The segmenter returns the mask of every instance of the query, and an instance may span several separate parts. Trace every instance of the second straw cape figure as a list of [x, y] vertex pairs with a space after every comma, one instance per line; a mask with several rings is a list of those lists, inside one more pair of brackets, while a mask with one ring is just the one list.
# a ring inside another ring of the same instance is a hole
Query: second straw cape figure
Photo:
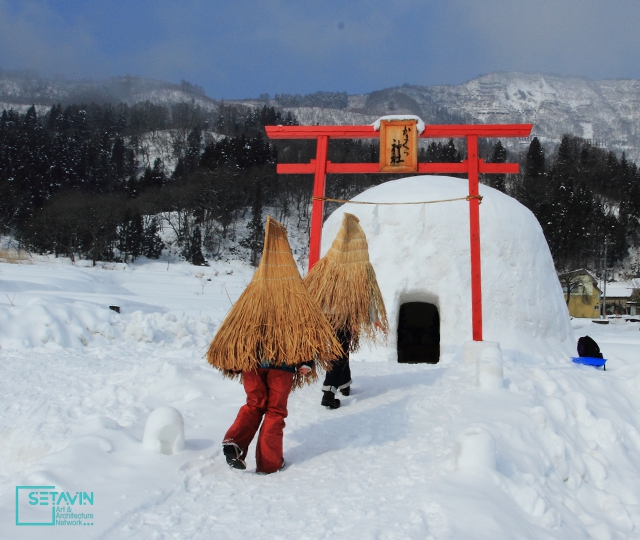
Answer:
[[327, 253], [311, 270], [304, 280], [310, 294], [319, 304], [331, 324], [342, 347], [342, 356], [327, 371], [322, 389], [324, 393], [320, 404], [333, 410], [340, 406], [340, 400], [335, 397], [338, 391], [343, 395], [348, 396], [350, 392], [351, 374], [349, 363], [349, 353], [358, 349], [362, 333], [372, 341], [379, 336], [378, 331], [386, 334], [388, 327], [386, 311], [373, 267], [370, 262], [366, 237], [357, 217], [346, 212], [343, 217], [341, 228]]
[[316, 364], [323, 369], [329, 369], [332, 362], [341, 355], [341, 349], [331, 326], [315, 301], [306, 290], [292, 255], [285, 228], [268, 216], [266, 226], [262, 259], [250, 283], [233, 306], [214, 337], [207, 353], [207, 361], [230, 378], [241, 377], [247, 396], [246, 403], [240, 410], [235, 421], [223, 439], [223, 451], [228, 464], [233, 468], [245, 469], [247, 450], [261, 423], [256, 452], [257, 472], [267, 474], [278, 471], [284, 466], [283, 451], [283, 437], [289, 392], [293, 389], [316, 379]]

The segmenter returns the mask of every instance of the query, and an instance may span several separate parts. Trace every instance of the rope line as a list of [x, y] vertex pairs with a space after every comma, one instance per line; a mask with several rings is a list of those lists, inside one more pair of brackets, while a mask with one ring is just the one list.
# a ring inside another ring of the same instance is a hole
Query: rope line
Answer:
[[469, 195], [464, 197], [429, 201], [407, 202], [377, 202], [357, 201], [313, 196], [311, 200], [319, 200], [329, 202], [355, 204], [386, 205], [403, 205], [426, 204], [449, 202], [476, 199], [481, 203], [483, 197], [480, 195], [475, 195], [473, 196]]

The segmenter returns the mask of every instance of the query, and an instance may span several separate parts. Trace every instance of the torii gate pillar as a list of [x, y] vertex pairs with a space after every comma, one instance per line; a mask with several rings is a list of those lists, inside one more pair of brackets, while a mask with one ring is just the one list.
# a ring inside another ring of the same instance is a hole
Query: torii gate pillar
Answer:
[[322, 228], [324, 213], [324, 202], [326, 182], [326, 177], [328, 146], [329, 136], [319, 136], [317, 142], [317, 147], [315, 165], [315, 170], [312, 205], [311, 224], [309, 251], [309, 261], [308, 270], [310, 270], [320, 258]]

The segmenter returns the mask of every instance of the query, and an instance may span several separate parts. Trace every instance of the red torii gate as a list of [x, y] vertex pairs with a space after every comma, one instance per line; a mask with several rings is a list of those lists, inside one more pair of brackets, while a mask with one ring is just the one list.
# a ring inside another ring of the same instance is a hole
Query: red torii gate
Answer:
[[[487, 163], [478, 157], [478, 138], [528, 137], [533, 124], [470, 125], [427, 125], [419, 138], [467, 138], [467, 158], [459, 163], [418, 163], [418, 173], [464, 173], [468, 175], [469, 189], [471, 281], [472, 319], [473, 341], [482, 341], [482, 305], [479, 208], [479, 174], [511, 174], [519, 172], [519, 165], [515, 163]], [[272, 139], [317, 139], [316, 158], [307, 163], [277, 165], [277, 174], [314, 174], [314, 182], [309, 255], [309, 271], [319, 261], [324, 205], [326, 174], [381, 173], [379, 163], [333, 163], [327, 160], [329, 138], [377, 139], [381, 134], [370, 125], [349, 126], [265, 126], [267, 136]]]

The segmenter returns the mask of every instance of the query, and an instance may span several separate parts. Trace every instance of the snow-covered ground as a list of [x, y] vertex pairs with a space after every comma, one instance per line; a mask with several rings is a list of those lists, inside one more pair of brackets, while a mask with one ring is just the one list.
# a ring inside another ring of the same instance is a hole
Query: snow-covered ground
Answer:
[[[320, 408], [320, 384], [292, 393], [285, 435], [286, 469], [270, 476], [256, 475], [252, 450], [246, 471], [231, 470], [221, 454], [220, 441], [244, 400], [243, 388], [214, 372], [202, 357], [215, 329], [251, 278], [252, 269], [241, 263], [215, 263], [205, 268], [159, 262], [130, 265], [106, 264], [95, 268], [60, 260], [39, 259], [31, 264], [0, 264], [0, 538], [209, 539], [235, 538], [464, 539], [632, 539], [640, 536], [640, 323], [623, 321], [605, 326], [574, 319], [575, 336], [592, 335], [608, 358], [607, 371], [573, 364], [567, 357], [547, 363], [518, 361], [505, 351], [503, 389], [487, 391], [476, 387], [474, 372], [463, 366], [461, 355], [451, 355], [435, 366], [359, 361], [352, 364], [354, 391], [337, 411]], [[51, 486], [38, 491], [93, 495], [93, 504], [72, 505], [73, 512], [92, 513], [91, 526], [17, 526], [16, 520], [41, 519], [52, 507], [30, 503], [18, 486]], [[142, 447], [145, 420], [155, 408], [168, 405], [177, 408], [185, 420], [186, 448], [175, 455], [158, 454]]]

